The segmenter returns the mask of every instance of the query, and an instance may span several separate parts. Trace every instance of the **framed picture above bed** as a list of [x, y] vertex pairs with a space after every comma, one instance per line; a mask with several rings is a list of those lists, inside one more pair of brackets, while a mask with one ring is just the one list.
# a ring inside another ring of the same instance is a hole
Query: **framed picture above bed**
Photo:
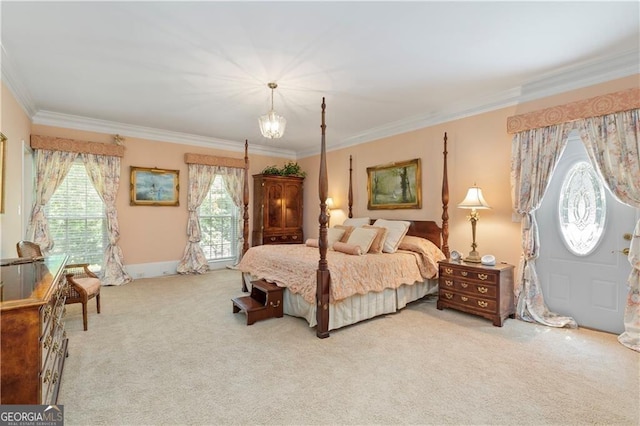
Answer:
[[421, 209], [421, 160], [418, 158], [410, 160], [383, 165], [370, 167], [367, 168], [368, 180], [367, 178], [368, 209], [372, 210], [385, 209]]
[[130, 205], [169, 206], [179, 206], [179, 170], [166, 170], [154, 168], [144, 168], [131, 166], [130, 201]]

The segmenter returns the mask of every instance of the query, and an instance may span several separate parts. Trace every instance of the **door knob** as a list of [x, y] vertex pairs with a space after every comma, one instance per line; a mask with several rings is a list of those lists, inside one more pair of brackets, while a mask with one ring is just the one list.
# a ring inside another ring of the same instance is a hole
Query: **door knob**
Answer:
[[630, 255], [629, 254], [630, 249], [628, 248], [625, 248], [619, 252], [623, 254], [626, 256]]
[[623, 239], [627, 241], [631, 241], [633, 236], [632, 235], [631, 233], [627, 233], [623, 234]]

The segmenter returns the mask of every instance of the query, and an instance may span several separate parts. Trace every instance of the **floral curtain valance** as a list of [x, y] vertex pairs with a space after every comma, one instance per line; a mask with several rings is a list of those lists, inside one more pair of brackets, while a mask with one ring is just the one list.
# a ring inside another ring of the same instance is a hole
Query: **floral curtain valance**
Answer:
[[103, 143], [82, 141], [58, 137], [35, 135], [31, 135], [30, 142], [31, 148], [38, 150], [58, 151], [109, 156], [124, 157], [125, 147], [120, 145]]
[[185, 153], [185, 163], [190, 164], [197, 164], [211, 166], [216, 166], [225, 167], [245, 169], [245, 166], [248, 170], [248, 158], [236, 158], [224, 157], [201, 154], [189, 153]]
[[640, 88], [633, 88], [626, 90], [587, 99], [514, 116], [508, 117], [507, 122], [507, 131], [511, 134], [522, 132], [528, 130], [551, 126], [586, 118], [602, 116], [619, 112], [640, 108]]

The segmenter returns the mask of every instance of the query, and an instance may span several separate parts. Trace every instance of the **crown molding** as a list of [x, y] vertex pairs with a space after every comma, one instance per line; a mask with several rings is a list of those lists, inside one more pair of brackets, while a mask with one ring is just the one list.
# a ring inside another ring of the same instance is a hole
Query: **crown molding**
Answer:
[[[109, 134], [117, 134], [124, 136], [186, 145], [220, 149], [235, 152], [244, 152], [244, 141], [233, 141], [165, 130], [103, 120], [42, 110], [36, 113], [33, 117], [34, 124], [67, 128]], [[295, 151], [262, 146], [249, 143], [250, 152], [267, 156], [278, 156], [290, 159], [295, 159]]]
[[0, 43], [0, 52], [1, 78], [3, 82], [11, 92], [18, 103], [26, 113], [29, 118], [33, 117], [37, 110], [37, 108], [29, 92], [17, 76], [16, 68], [7, 53], [4, 46]]
[[[537, 99], [633, 75], [640, 74], [640, 52], [636, 50], [631, 50], [596, 60], [586, 61], [579, 64], [558, 69], [541, 75], [535, 79], [523, 85], [477, 99], [473, 103], [465, 102], [459, 102], [444, 111], [411, 117], [376, 127], [349, 137], [330, 147], [326, 151], [333, 151], [392, 136], [432, 126]], [[320, 154], [319, 146], [311, 149], [297, 151], [298, 159]]]

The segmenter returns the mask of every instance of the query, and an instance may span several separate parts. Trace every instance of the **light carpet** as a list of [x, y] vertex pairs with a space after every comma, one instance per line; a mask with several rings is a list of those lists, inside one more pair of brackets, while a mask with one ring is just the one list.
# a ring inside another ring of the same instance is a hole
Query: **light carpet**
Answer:
[[174, 276], [138, 280], [123, 286], [102, 288], [102, 314], [95, 314], [95, 303], [89, 302], [89, 331], [82, 331], [81, 305], [68, 305], [67, 324], [70, 356], [66, 360], [58, 403], [64, 405], [66, 425], [247, 424], [399, 424], [534, 425], [603, 424], [638, 425], [640, 421], [640, 355], [619, 344], [615, 335], [583, 329], [556, 329], [508, 319], [502, 327], [494, 327], [490, 321], [452, 310], [438, 311], [434, 298], [415, 302], [399, 312], [334, 331], [328, 339], [319, 339], [304, 320], [288, 316], [261, 321], [247, 327], [244, 313], [232, 314], [231, 298], [242, 294], [240, 272], [224, 269], [197, 276]]

